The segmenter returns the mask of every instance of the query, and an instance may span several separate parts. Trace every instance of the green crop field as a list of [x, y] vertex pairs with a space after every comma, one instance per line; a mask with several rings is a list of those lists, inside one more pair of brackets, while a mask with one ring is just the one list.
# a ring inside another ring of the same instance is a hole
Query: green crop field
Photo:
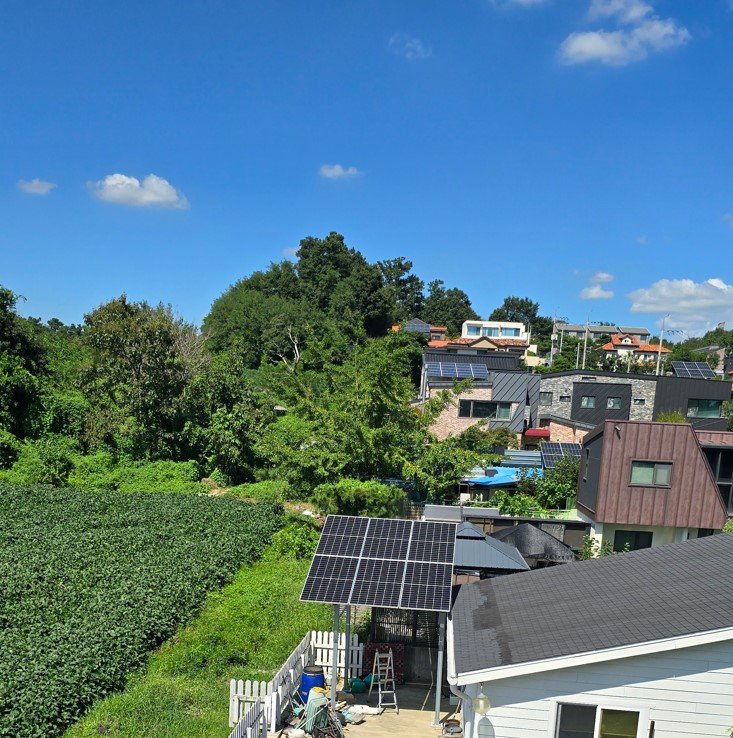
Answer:
[[257, 559], [281, 523], [280, 511], [272, 506], [247, 505], [235, 500], [192, 496], [154, 494], [90, 493], [42, 487], [0, 487], [0, 736], [17, 738], [58, 736], [95, 701], [124, 685], [126, 676], [145, 661], [146, 655], [195, 613], [209, 591], [228, 582], [243, 563]]

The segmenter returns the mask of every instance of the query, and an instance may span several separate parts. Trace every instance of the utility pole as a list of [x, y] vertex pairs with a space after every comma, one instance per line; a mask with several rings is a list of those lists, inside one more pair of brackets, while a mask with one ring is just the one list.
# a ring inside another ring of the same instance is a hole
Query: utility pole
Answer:
[[657, 355], [656, 371], [656, 375], [660, 375], [661, 360], [661, 356], [663, 344], [664, 332], [666, 319], [671, 316], [668, 314], [663, 317], [660, 336], [660, 340]]
[[586, 366], [586, 361], [587, 347], [589, 327], [589, 315], [586, 321], [585, 331], [584, 333], [583, 352], [582, 369], [585, 370]]
[[577, 344], [576, 359], [576, 363], [575, 368], [577, 369], [579, 368], [580, 358], [580, 343]]

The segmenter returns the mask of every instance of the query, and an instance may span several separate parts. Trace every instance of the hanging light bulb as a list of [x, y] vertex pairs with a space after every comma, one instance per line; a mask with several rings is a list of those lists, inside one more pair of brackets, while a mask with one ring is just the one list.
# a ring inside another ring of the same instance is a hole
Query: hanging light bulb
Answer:
[[483, 692], [483, 683], [481, 683], [478, 695], [472, 700], [472, 707], [475, 714], [484, 715], [489, 712], [491, 705], [489, 697]]

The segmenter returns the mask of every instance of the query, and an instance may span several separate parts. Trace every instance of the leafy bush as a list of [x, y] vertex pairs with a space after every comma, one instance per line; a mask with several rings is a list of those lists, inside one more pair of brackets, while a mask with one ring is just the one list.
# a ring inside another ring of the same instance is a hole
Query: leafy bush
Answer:
[[681, 410], [674, 410], [670, 411], [666, 411], [660, 412], [657, 418], [658, 423], [659, 422], [673, 423], [682, 424], [690, 422]]
[[0, 427], [0, 469], [9, 467], [15, 462], [21, 447], [21, 445], [12, 433]]
[[728, 533], [733, 533], [733, 518], [732, 518], [728, 520], [723, 528], [723, 532]]
[[207, 491], [204, 485], [199, 482], [198, 464], [194, 461], [156, 461], [152, 462], [140, 462], [126, 466], [118, 467], [114, 473], [116, 488], [121, 492], [172, 492], [195, 493]]
[[230, 488], [228, 493], [239, 498], [267, 502], [282, 502], [288, 499], [292, 499], [290, 486], [287, 481], [269, 480], [253, 483], [247, 483]]
[[498, 490], [490, 497], [490, 502], [492, 506], [498, 507], [502, 515], [525, 516], [542, 516], [544, 512], [538, 503], [536, 498], [520, 492], [512, 492], [505, 490]]
[[393, 517], [399, 514], [400, 503], [404, 498], [405, 493], [401, 488], [374, 481], [363, 481], [347, 478], [334, 483], [322, 484], [315, 488], [312, 500], [315, 506], [324, 514], [338, 514], [377, 517]]
[[172, 634], [178, 625], [193, 615], [208, 591], [228, 581], [243, 563], [258, 558], [281, 523], [280, 510], [273, 506], [252, 506], [228, 499], [181, 495], [94, 493], [44, 487], [14, 487], [0, 484], [0, 579], [3, 583], [2, 636], [0, 643], [0, 737], [58, 736], [98, 698], [122, 687], [128, 673], [143, 663], [146, 653]]
[[26, 441], [21, 445], [16, 459], [11, 468], [0, 472], [0, 480], [12, 484], [45, 484], [62, 485], [66, 483], [69, 473], [73, 467], [73, 460], [78, 451], [77, 442], [63, 436], [51, 435], [37, 441]]
[[275, 533], [266, 555], [271, 560], [293, 560], [310, 559], [315, 552], [319, 538], [319, 532], [311, 520], [294, 518], [289, 519], [285, 526]]

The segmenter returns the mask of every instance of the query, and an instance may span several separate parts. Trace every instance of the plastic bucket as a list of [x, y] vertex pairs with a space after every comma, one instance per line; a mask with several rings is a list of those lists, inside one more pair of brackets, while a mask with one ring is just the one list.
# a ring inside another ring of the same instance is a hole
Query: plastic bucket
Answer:
[[304, 668], [301, 678], [299, 692], [299, 694], [304, 704], [307, 703], [309, 693], [312, 688], [317, 687], [323, 688], [325, 685], [324, 671], [322, 667], [318, 666], [308, 666]]

